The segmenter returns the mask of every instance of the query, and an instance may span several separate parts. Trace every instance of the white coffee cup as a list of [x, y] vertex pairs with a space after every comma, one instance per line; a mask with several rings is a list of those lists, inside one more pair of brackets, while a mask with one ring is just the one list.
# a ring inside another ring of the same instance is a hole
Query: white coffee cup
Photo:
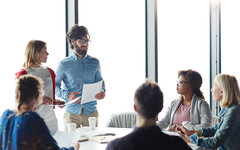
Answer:
[[96, 122], [97, 118], [95, 117], [90, 117], [88, 118], [89, 124], [89, 126], [91, 130], [94, 130], [96, 127]]
[[76, 128], [76, 123], [68, 123], [68, 132], [70, 133], [75, 132]]

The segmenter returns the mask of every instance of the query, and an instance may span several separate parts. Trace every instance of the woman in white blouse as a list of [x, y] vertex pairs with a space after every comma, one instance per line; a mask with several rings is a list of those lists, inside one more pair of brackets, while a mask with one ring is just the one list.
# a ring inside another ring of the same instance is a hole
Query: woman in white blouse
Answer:
[[57, 132], [58, 128], [58, 123], [54, 110], [53, 110], [55, 106], [52, 105], [51, 102], [52, 101], [54, 105], [57, 104], [62, 104], [66, 103], [58, 100], [55, 100], [55, 78], [56, 76], [53, 70], [50, 68], [42, 65], [42, 63], [46, 63], [47, 61], [48, 54], [46, 44], [45, 42], [38, 40], [32, 40], [28, 42], [25, 52], [25, 61], [23, 67], [20, 71], [15, 74], [17, 80], [21, 75], [28, 74], [30, 74], [35, 75], [41, 78], [43, 81], [44, 98], [43, 101], [44, 101], [43, 105], [37, 107], [35, 111], [43, 118], [47, 125], [52, 135], [53, 135]]

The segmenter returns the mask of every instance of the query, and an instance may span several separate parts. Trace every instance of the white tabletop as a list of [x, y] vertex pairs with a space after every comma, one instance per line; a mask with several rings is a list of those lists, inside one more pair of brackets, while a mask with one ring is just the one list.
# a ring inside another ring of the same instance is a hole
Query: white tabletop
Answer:
[[[53, 136], [58, 143], [60, 147], [70, 147], [71, 143], [76, 142], [77, 142], [79, 137], [82, 136], [88, 137], [89, 138], [96, 135], [107, 133], [114, 133], [116, 134], [116, 138], [124, 136], [131, 132], [134, 129], [126, 128], [116, 128], [102, 127], [98, 127], [94, 130], [90, 130], [90, 128], [88, 127], [82, 127], [75, 130], [77, 131], [73, 133], [69, 133], [64, 131], [59, 131]], [[80, 150], [105, 150], [107, 144], [100, 144], [94, 141], [88, 140], [89, 141], [81, 142], [80, 143]], [[189, 144], [190, 147], [194, 150], [202, 150], [202, 148], [193, 144]], [[162, 131], [165, 133], [170, 135], [174, 135], [178, 133], [175, 133], [167, 131]]]
[[[102, 127], [98, 127], [94, 130], [90, 130], [90, 128], [88, 127], [82, 127], [75, 130], [77, 131], [73, 133], [69, 133], [64, 131], [59, 131], [53, 136], [58, 143], [60, 147], [69, 147], [73, 142], [77, 142], [79, 137], [82, 136], [89, 137], [87, 138], [97, 135], [107, 133], [114, 133], [116, 138], [124, 136], [131, 132], [134, 129], [126, 128], [114, 128]], [[90, 141], [80, 142], [80, 150], [105, 150], [107, 144], [100, 144], [94, 141], [88, 140]]]

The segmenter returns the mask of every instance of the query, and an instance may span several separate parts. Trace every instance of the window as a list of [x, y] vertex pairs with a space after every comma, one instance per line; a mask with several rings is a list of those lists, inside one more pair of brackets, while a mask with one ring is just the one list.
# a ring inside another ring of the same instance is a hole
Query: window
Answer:
[[[13, 108], [15, 105], [15, 73], [21, 69], [24, 61], [24, 54], [26, 46], [29, 41], [33, 39], [44, 40], [47, 44], [47, 50], [49, 54], [46, 66], [48, 66], [55, 70], [58, 61], [59, 61], [65, 57], [65, 2], [57, 0], [43, 0], [39, 1], [25, 0], [13, 0], [9, 1], [0, 1], [0, 11], [1, 25], [0, 30], [1, 34], [0, 38], [1, 42], [1, 57], [0, 61], [1, 69], [0, 86], [1, 96], [0, 115], [4, 110]], [[58, 117], [61, 119], [63, 116]]]
[[79, 0], [79, 25], [83, 25], [87, 27], [92, 41], [89, 47], [88, 54], [99, 59], [101, 66], [102, 73], [106, 86], [106, 98], [98, 102], [99, 120], [99, 126], [105, 126], [111, 114], [126, 111], [134, 111], [133, 106], [133, 99], [135, 90], [145, 79], [145, 1], [133, 0], [114, 0], [116, 1], [108, 0]]
[[163, 111], [159, 115], [159, 120], [164, 116], [167, 109], [171, 102], [179, 97], [176, 91], [176, 84], [178, 79], [177, 74], [179, 70], [192, 69], [198, 71], [201, 75], [203, 79], [203, 83], [201, 89], [203, 91], [206, 101], [209, 102], [209, 94], [210, 90], [209, 85], [209, 1], [195, 0], [196, 1], [188, 0], [170, 0], [159, 0], [157, 5], [158, 13], [158, 81], [161, 88], [164, 94], [164, 107]]
[[221, 54], [222, 60], [221, 58], [222, 69], [222, 73], [224, 73], [234, 75], [240, 82], [240, 72], [237, 70], [239, 66], [239, 61], [240, 51], [239, 38], [236, 36], [240, 34], [240, 30], [239, 28], [240, 24], [240, 20], [236, 18], [238, 18], [239, 17], [240, 11], [238, 7], [240, 5], [240, 1], [236, 0], [231, 0], [229, 1], [222, 1], [221, 4], [221, 36]]

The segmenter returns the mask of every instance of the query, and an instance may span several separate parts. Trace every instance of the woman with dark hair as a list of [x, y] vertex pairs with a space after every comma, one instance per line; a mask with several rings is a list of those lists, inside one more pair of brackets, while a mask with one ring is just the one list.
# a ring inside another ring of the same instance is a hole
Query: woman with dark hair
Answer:
[[196, 129], [204, 127], [207, 127], [211, 125], [212, 116], [211, 113], [208, 103], [204, 100], [204, 97], [202, 92], [200, 88], [202, 84], [202, 79], [201, 75], [197, 72], [193, 70], [189, 69], [191, 70], [182, 70], [178, 72], [177, 92], [180, 94], [180, 98], [173, 101], [169, 107], [167, 112], [165, 116], [162, 120], [158, 122], [158, 125], [163, 129], [168, 128], [169, 131], [175, 131], [176, 127], [180, 125], [186, 126], [189, 129]]
[[178, 132], [186, 141], [208, 149], [231, 150], [240, 150], [240, 144], [239, 140], [240, 136], [240, 116], [239, 118], [240, 110], [240, 92], [238, 83], [236, 77], [231, 75], [225, 74], [220, 74], [216, 76], [214, 84], [211, 90], [213, 97], [216, 102], [220, 104], [221, 110], [219, 114], [220, 122], [214, 126], [206, 128], [202, 128], [197, 130], [188, 130], [183, 127], [177, 127]]

